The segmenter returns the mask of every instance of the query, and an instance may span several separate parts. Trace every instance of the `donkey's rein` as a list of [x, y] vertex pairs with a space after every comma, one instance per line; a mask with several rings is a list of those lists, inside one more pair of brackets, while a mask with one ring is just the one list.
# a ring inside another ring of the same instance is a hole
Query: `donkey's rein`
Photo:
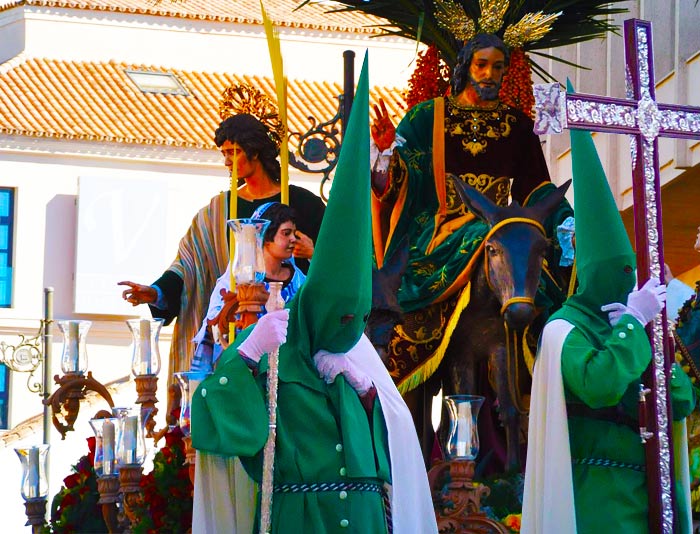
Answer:
[[[507, 225], [515, 223], [523, 223], [535, 226], [546, 238], [546, 232], [542, 224], [533, 219], [522, 217], [512, 217], [500, 221], [491, 227], [484, 239], [484, 242], [490, 238], [496, 231]], [[534, 299], [530, 297], [513, 297], [504, 302], [499, 313], [503, 315], [508, 307], [512, 304], [519, 303], [523, 303], [534, 304]], [[484, 261], [484, 268], [486, 280], [489, 287], [492, 291], [495, 291], [489, 276], [488, 261]]]

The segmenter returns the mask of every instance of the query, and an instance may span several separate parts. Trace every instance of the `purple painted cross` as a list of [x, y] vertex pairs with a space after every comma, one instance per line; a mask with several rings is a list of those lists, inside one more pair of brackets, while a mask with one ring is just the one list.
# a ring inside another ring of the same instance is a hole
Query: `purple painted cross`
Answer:
[[[539, 134], [560, 133], [567, 128], [631, 135], [634, 213], [638, 276], [641, 284], [653, 275], [663, 281], [664, 265], [658, 153], [658, 136], [700, 140], [700, 107], [659, 104], [655, 101], [655, 90], [651, 22], [629, 19], [624, 24], [628, 100], [581, 94], [566, 94], [557, 83], [535, 85], [536, 111], [535, 132]], [[640, 432], [646, 447], [650, 532], [672, 533], [674, 521], [673, 462], [669, 390], [672, 355], [669, 349], [666, 314], [665, 309], [648, 328], [654, 358], [643, 377], [641, 400], [649, 393], [646, 422], [640, 420]]]

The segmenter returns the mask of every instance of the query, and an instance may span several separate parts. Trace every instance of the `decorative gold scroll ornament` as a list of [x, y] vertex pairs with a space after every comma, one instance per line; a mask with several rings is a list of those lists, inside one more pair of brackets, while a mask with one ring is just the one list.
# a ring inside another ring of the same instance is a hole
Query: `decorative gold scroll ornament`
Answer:
[[[509, 0], [479, 0], [480, 12], [478, 23], [469, 17], [460, 4], [454, 0], [433, 0], [436, 7], [435, 17], [441, 27], [447, 30], [456, 38], [463, 41], [468, 41], [478, 33], [494, 34], [501, 29], [509, 6]], [[525, 43], [539, 40], [551, 30], [552, 25], [562, 13], [546, 14], [540, 11], [535, 13], [527, 13], [517, 22], [508, 26], [503, 35], [503, 42], [510, 48], [522, 48]]]
[[280, 120], [277, 105], [269, 96], [257, 89], [247, 84], [234, 84], [223, 90], [219, 105], [219, 114], [222, 120], [237, 114], [249, 114], [253, 116], [266, 126], [272, 139], [279, 149], [284, 133], [284, 127]]

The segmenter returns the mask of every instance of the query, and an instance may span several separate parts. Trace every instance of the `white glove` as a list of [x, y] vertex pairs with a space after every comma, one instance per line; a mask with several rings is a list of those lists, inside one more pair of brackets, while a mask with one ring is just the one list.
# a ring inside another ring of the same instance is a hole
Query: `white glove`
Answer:
[[621, 303], [616, 302], [601, 306], [601, 311], [608, 313], [608, 318], [610, 325], [614, 327], [619, 322], [620, 318], [623, 314], [628, 313], [627, 306]]
[[256, 363], [258, 363], [262, 355], [270, 352], [276, 349], [286, 341], [287, 332], [289, 317], [289, 309], [283, 309], [268, 313], [260, 318], [250, 334], [238, 347], [238, 352], [244, 357]]
[[338, 374], [342, 374], [353, 389], [361, 396], [365, 394], [373, 385], [371, 379], [363, 372], [359, 369], [343, 354], [336, 354], [321, 350], [313, 358], [314, 362], [321, 377], [326, 383], [331, 384], [335, 379]]
[[666, 285], [660, 283], [659, 279], [655, 278], [650, 278], [640, 289], [629, 294], [627, 301], [627, 308], [629, 313], [639, 320], [642, 325], [648, 324], [662, 309], [666, 300]]
[[613, 303], [602, 306], [601, 310], [608, 313], [609, 320], [611, 325], [615, 326], [622, 315], [626, 313], [631, 315], [641, 323], [645, 327], [661, 310], [666, 300], [666, 286], [660, 283], [657, 278], [650, 278], [641, 289], [632, 292], [628, 295], [627, 306], [620, 303]]

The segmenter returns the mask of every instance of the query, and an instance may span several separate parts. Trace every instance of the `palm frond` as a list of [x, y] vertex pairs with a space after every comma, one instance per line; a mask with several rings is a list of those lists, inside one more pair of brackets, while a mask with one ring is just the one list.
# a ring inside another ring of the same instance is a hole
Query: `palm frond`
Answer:
[[[627, 8], [621, 7], [626, 0], [512, 0], [500, 33], [501, 36], [507, 26], [520, 20], [524, 14], [540, 11], [547, 13], [555, 13], [561, 11], [562, 15], [555, 21], [550, 32], [534, 43], [529, 43], [524, 47], [526, 51], [541, 50], [574, 44], [592, 39], [604, 37], [609, 32], [618, 33], [619, 28], [611, 22], [612, 16], [627, 12]], [[434, 13], [434, 3], [430, 0], [336, 0], [342, 6], [329, 10], [329, 12], [358, 11], [388, 20], [387, 25], [379, 25], [384, 35], [398, 36], [435, 45], [448, 65], [453, 67], [459, 50], [463, 44], [438, 25]], [[467, 0], [458, 0], [469, 17], [476, 19], [479, 15], [478, 2]], [[297, 9], [311, 1], [305, 0]], [[423, 14], [422, 25], [418, 25]]]

